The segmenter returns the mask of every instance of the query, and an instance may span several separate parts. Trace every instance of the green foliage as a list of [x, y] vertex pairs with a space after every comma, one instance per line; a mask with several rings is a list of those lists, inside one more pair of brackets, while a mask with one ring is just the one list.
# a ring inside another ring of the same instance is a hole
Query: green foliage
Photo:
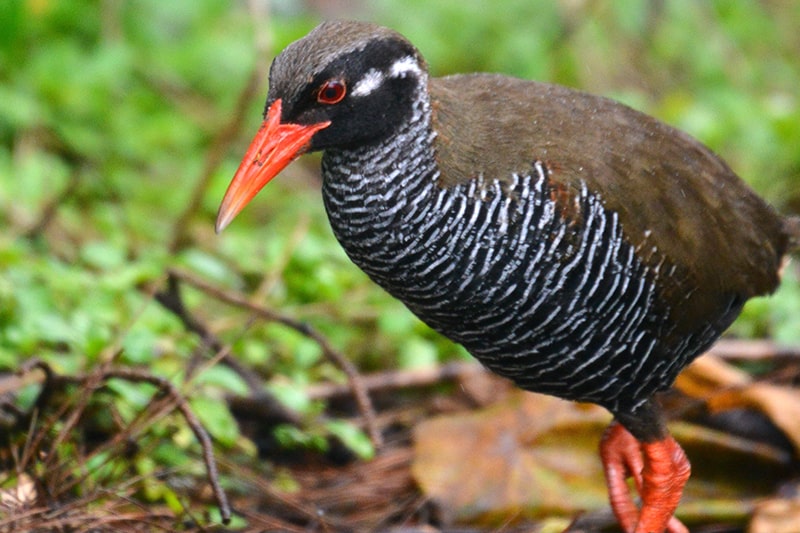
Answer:
[[329, 433], [337, 438], [359, 457], [366, 460], [372, 458], [376, 452], [371, 442], [364, 433], [354, 426], [344, 421], [338, 420], [327, 421], [326, 428]]
[[278, 443], [283, 447], [288, 449], [303, 448], [319, 452], [323, 452], [327, 451], [328, 447], [327, 443], [323, 436], [312, 432], [302, 431], [295, 426], [287, 424], [283, 424], [275, 428], [275, 437]]
[[[113, 2], [8, 0], [0, 3], [0, 294], [0, 369], [13, 369], [30, 356], [43, 358], [61, 373], [80, 373], [106, 361], [147, 368], [181, 386], [201, 342], [152, 298], [153, 288], [162, 288], [168, 268], [183, 268], [219, 287], [253, 297], [255, 302], [310, 323], [363, 370], [422, 366], [465, 356], [463, 350], [434, 334], [351, 265], [331, 235], [319, 195], [316, 158], [294, 164], [259, 196], [221, 237], [213, 234], [213, 220], [218, 203], [264, 107], [261, 94], [249, 103], [244, 130], [212, 174], [197, 211], [190, 215], [181, 247], [173, 247], [179, 222], [203, 174], [214, 140], [234, 115], [237, 99], [254, 67], [270, 60], [255, 54], [254, 39], [267, 35], [277, 51], [312, 27], [317, 18], [277, 2], [270, 19], [257, 19], [242, 4], [211, 0]], [[744, 178], [782, 209], [800, 211], [800, 33], [800, 4], [680, 0], [613, 3], [512, 0], [504, 3], [413, 0], [401, 3], [382, 0], [371, 4], [372, 19], [397, 28], [419, 46], [435, 74], [488, 70], [557, 82], [616, 97], [692, 133], [721, 153]], [[260, 374], [282, 402], [311, 419], [324, 408], [305, 395], [303, 386], [322, 380], [343, 381], [343, 373], [324, 357], [318, 345], [297, 332], [224, 305], [200, 291], [183, 288], [184, 304], [232, 349], [233, 356]], [[226, 367], [216, 365], [192, 376], [191, 404], [219, 444], [231, 448], [244, 441], [224, 403], [225, 394], [247, 394], [245, 382]], [[798, 343], [798, 280], [791, 272], [776, 296], [750, 303], [733, 332]], [[136, 461], [141, 474], [179, 465], [191, 472], [199, 463], [183, 461], [194, 436], [171, 425], [150, 435], [151, 454]], [[324, 449], [327, 436], [334, 435], [364, 458], [373, 453], [361, 431], [333, 420], [306, 433], [287, 425], [276, 433], [282, 444]], [[114, 380], [107, 387], [117, 415], [129, 422], [151, 399], [153, 387]], [[104, 477], [116, 472], [112, 459], [98, 455], [92, 460]], [[178, 506], [177, 497], [159, 484], [148, 496]], [[37, 390], [28, 387], [17, 401], [28, 406]]]
[[208, 429], [214, 439], [223, 445], [229, 447], [234, 445], [239, 437], [239, 433], [236, 421], [233, 417], [228, 409], [227, 405], [223, 399], [214, 399], [201, 396], [192, 397], [190, 404], [193, 410], [197, 415], [204, 427]]

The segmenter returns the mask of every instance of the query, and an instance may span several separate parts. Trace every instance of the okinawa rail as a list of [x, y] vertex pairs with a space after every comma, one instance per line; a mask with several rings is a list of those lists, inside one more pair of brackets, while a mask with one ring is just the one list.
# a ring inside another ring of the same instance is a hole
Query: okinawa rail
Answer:
[[[303, 152], [322, 151], [322, 197], [335, 236], [353, 262], [430, 327], [463, 346], [485, 366], [524, 389], [603, 406], [615, 417], [599, 445], [612, 509], [625, 532], [686, 532], [685, 526], [673, 516], [691, 468], [683, 450], [670, 435], [654, 394], [670, 387], [679, 371], [708, 348], [739, 314], [746, 299], [774, 291], [786, 253], [798, 247], [798, 219], [782, 217], [752, 191], [719, 157], [688, 135], [617, 102], [563, 87], [489, 73], [430, 78], [423, 56], [406, 38], [389, 29], [362, 22], [325, 22], [277, 56], [271, 66], [265, 118], [226, 193], [217, 218], [216, 231], [223, 230], [264, 185]], [[642, 502], [637, 508], [625, 481], [632, 475]]]

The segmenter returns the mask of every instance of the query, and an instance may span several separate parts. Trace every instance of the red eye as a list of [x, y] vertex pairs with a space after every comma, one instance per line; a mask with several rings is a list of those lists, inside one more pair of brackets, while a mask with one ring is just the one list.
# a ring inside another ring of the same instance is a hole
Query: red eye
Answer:
[[346, 87], [343, 81], [333, 79], [326, 82], [321, 86], [317, 94], [317, 101], [324, 104], [335, 104], [340, 102], [346, 96]]

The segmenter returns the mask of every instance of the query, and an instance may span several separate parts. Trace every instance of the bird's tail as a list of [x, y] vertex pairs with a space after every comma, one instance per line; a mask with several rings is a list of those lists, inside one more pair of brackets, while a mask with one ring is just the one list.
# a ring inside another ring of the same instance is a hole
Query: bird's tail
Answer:
[[784, 219], [784, 231], [788, 238], [787, 253], [796, 253], [800, 252], [800, 216], [789, 216]]

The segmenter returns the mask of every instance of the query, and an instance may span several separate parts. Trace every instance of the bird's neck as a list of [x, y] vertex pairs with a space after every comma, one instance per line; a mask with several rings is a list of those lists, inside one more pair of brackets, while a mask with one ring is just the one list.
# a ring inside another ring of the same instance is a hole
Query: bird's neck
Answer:
[[[372, 201], [369, 197], [379, 193], [392, 193], [402, 197], [406, 189], [413, 186], [413, 181], [418, 181], [426, 177], [435, 178], [436, 166], [434, 159], [433, 140], [435, 135], [431, 126], [431, 109], [430, 98], [426, 89], [427, 77], [420, 78], [410, 117], [404, 123], [397, 126], [396, 132], [387, 138], [353, 148], [339, 149], [332, 148], [325, 151], [322, 160], [322, 166], [325, 192], [335, 193], [340, 190], [355, 190], [365, 193], [364, 201]], [[392, 203], [403, 198], [382, 198], [382, 201]]]
[[420, 83], [409, 119], [399, 126], [394, 134], [386, 139], [352, 149], [327, 149], [322, 157], [323, 197], [333, 231], [348, 253], [358, 264], [358, 254], [391, 253], [390, 248], [401, 247], [411, 236], [402, 234], [403, 230], [410, 227], [405, 222], [422, 212], [425, 199], [431, 198], [437, 188], [438, 170], [435, 160], [433, 143], [435, 134], [431, 126], [431, 104], [427, 91], [423, 90], [427, 81], [424, 77]]

